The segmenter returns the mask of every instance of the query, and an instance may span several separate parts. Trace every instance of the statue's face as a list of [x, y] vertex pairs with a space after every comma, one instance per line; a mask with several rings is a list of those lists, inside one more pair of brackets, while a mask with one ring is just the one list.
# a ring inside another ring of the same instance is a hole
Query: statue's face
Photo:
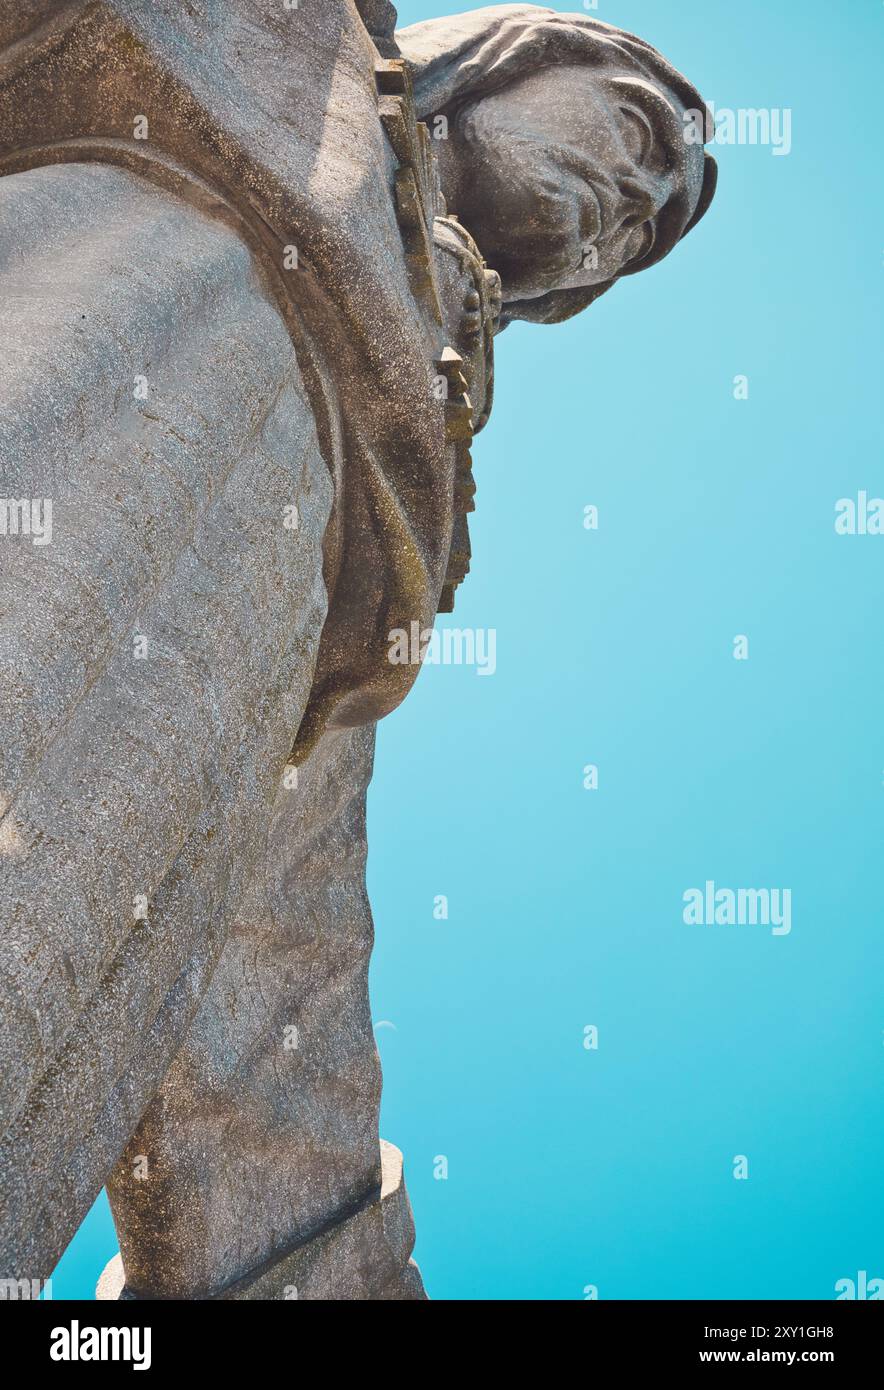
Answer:
[[455, 210], [474, 235], [488, 263], [501, 273], [506, 298], [532, 298], [550, 291], [598, 284], [653, 263], [674, 246], [696, 208], [703, 182], [703, 145], [686, 141], [682, 106], [671, 93], [624, 69], [566, 65], [539, 70], [464, 109], [453, 123], [450, 152], [443, 153], [443, 172], [448, 158], [457, 162]]

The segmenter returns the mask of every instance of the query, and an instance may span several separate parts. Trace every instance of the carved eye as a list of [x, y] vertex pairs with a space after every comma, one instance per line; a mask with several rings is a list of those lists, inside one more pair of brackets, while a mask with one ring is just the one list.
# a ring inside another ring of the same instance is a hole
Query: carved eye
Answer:
[[651, 127], [644, 116], [632, 108], [620, 107], [621, 121], [621, 128], [625, 145], [630, 156], [636, 165], [644, 165], [654, 145], [654, 136]]

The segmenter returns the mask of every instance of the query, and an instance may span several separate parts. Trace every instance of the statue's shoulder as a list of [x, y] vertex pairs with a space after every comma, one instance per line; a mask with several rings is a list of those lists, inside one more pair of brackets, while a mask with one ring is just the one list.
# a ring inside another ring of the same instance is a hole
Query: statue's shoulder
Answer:
[[417, 115], [409, 72], [394, 38], [395, 11], [383, 0], [338, 0], [288, 6], [279, 0], [206, 0], [190, 7], [177, 0], [116, 0], [60, 6], [29, 0], [21, 23], [0, 28], [0, 175], [58, 163], [117, 164], [234, 227], [248, 247], [290, 333], [335, 493], [335, 511], [325, 539], [325, 573], [331, 604], [307, 738], [331, 717], [359, 723], [395, 708], [417, 673], [388, 661], [388, 633], [413, 621], [429, 626], [439, 608], [448, 610], [469, 562], [465, 514], [473, 507], [469, 444], [491, 405], [491, 341], [499, 304], [498, 283], [466, 230], [448, 215], [441, 196], [431, 135]]

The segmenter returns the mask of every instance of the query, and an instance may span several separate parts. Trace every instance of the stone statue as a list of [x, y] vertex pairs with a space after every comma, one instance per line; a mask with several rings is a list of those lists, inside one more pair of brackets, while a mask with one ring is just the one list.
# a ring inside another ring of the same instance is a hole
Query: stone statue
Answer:
[[0, 1278], [44, 1279], [106, 1182], [122, 1249], [100, 1286], [101, 1297], [422, 1299], [399, 1153], [378, 1141], [379, 1068], [366, 992], [372, 925], [364, 884], [365, 810], [375, 722], [403, 700], [419, 667], [389, 660], [389, 633], [449, 611], [469, 565], [468, 512], [474, 508], [470, 442], [491, 411], [493, 335], [514, 319], [553, 323], [587, 306], [618, 279], [658, 262], [703, 215], [714, 192], [714, 162], [683, 136], [685, 112], [705, 109], [697, 92], [646, 43], [590, 18], [507, 4], [394, 32], [395, 13], [384, 1], [174, 0], [23, 0], [0, 5], [0, 711]]

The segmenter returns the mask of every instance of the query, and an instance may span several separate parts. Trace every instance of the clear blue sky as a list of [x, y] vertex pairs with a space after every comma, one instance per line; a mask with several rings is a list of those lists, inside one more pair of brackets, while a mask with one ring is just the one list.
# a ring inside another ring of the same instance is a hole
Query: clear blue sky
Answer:
[[[793, 150], [784, 158], [761, 146], [721, 146], [719, 195], [703, 224], [660, 267], [625, 281], [585, 314], [559, 327], [514, 326], [498, 341], [495, 413], [475, 449], [474, 569], [441, 625], [497, 629], [497, 673], [485, 679], [466, 667], [427, 667], [406, 704], [382, 725], [370, 804], [370, 886], [378, 931], [371, 990], [385, 1077], [382, 1133], [404, 1150], [424, 1279], [433, 1298], [582, 1299], [589, 1284], [604, 1298], [833, 1298], [837, 1279], [884, 1274], [881, 1173], [884, 1166], [881, 847], [884, 798], [882, 595], [884, 537], [835, 535], [835, 502], [843, 496], [884, 496], [879, 414], [882, 232], [877, 78], [884, 10], [878, 1], [601, 0], [594, 14], [651, 40], [720, 108], [790, 108]], [[711, 879], [722, 887], [791, 887], [793, 930], [684, 925], [682, 892]], [[54, 1294], [88, 1296], [115, 1239], [102, 1201], [64, 1258]], [[398, 6], [402, 25], [453, 8], [414, 0]], [[749, 660], [733, 660], [735, 635], [749, 637]], [[599, 506], [599, 531], [583, 529], [586, 505]], [[599, 790], [584, 790], [583, 768], [598, 765]], [[733, 379], [748, 376], [748, 400], [734, 400]], [[749, 1179], [734, 1180], [735, 1156], [747, 1156]], [[583, 1048], [586, 1026], [598, 1027], [598, 1050]], [[446, 922], [432, 915], [439, 894], [450, 902]]]

